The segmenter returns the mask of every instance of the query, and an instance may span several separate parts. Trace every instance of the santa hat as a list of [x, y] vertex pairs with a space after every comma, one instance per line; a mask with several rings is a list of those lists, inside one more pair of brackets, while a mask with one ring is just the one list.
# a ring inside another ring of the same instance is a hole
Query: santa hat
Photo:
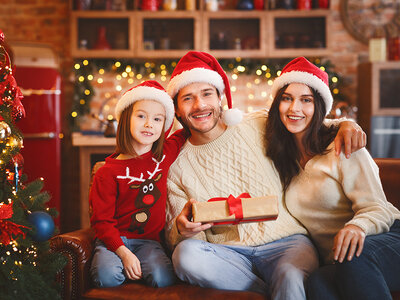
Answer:
[[271, 93], [273, 98], [275, 98], [276, 94], [282, 87], [291, 83], [302, 83], [307, 85], [317, 91], [324, 101], [326, 108], [326, 114], [328, 114], [332, 108], [333, 98], [330, 89], [329, 90], [328, 74], [313, 64], [303, 57], [298, 57], [287, 64], [283, 69], [280, 76], [274, 80], [272, 87]]
[[120, 99], [117, 104], [115, 110], [117, 120], [119, 120], [121, 114], [126, 108], [132, 104], [137, 101], [144, 100], [153, 100], [158, 102], [163, 105], [165, 109], [166, 115], [164, 130], [167, 131], [171, 126], [173, 122], [174, 114], [174, 106], [173, 101], [162, 86], [156, 81], [152, 80], [148, 80], [126, 91]]
[[173, 99], [182, 88], [190, 84], [200, 82], [207, 83], [215, 87], [222, 96], [225, 93], [229, 110], [225, 111], [223, 115], [223, 121], [228, 125], [234, 125], [238, 123], [242, 120], [242, 112], [238, 109], [232, 109], [232, 100], [229, 82], [226, 74], [216, 59], [216, 58], [209, 54], [204, 52], [193, 51], [189, 51], [186, 55], [182, 57], [176, 66], [171, 76], [171, 79], [167, 87], [167, 92]]

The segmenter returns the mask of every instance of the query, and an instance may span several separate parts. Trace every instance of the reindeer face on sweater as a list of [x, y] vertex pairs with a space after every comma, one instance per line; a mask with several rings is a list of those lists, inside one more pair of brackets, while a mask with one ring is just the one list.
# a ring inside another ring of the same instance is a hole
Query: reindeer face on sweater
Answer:
[[[126, 169], [126, 174], [123, 176], [117, 176], [117, 178], [123, 180], [128, 179], [129, 181], [127, 183], [131, 189], [139, 189], [138, 193], [135, 200], [135, 207], [139, 210], [132, 214], [132, 219], [131, 224], [128, 230], [132, 232], [136, 231], [140, 234], [144, 234], [144, 229], [151, 216], [150, 209], [162, 195], [156, 184], [157, 180], [158, 182], [162, 176], [162, 173], [160, 173], [156, 176], [155, 176], [157, 172], [162, 171], [159, 167], [161, 163], [164, 160], [165, 154], [159, 162], [155, 158], [151, 159], [157, 164], [153, 172], [146, 171], [149, 176], [146, 180], [142, 172], [139, 177], [135, 177], [130, 175], [130, 170], [128, 166]], [[136, 181], [141, 182], [140, 184], [131, 184]]]
[[158, 174], [158, 176], [154, 179], [146, 179], [142, 184], [138, 185], [131, 185], [130, 188], [133, 189], [139, 189], [139, 192], [135, 200], [135, 207], [140, 209], [141, 208], [147, 208], [153, 206], [156, 201], [160, 198], [161, 194], [160, 190], [157, 187], [156, 183], [162, 176], [162, 174]]

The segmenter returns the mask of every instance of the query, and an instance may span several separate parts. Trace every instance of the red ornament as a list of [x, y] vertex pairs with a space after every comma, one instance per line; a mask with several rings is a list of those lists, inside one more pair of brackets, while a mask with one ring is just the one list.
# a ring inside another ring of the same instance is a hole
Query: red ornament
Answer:
[[0, 28], [0, 43], [4, 42], [5, 38], [5, 36], [2, 30]]
[[18, 167], [18, 169], [23, 167], [24, 163], [24, 159], [21, 153], [17, 153], [12, 159], [12, 163], [13, 161], [14, 165], [17, 165]]
[[19, 235], [23, 235], [21, 236], [25, 237], [25, 233], [20, 229], [23, 228], [28, 228], [28, 227], [21, 225], [19, 225], [10, 221], [6, 220], [12, 217], [13, 212], [12, 208], [12, 204], [6, 204], [2, 203], [4, 204], [0, 204], [0, 241], [3, 245], [7, 245], [11, 242], [12, 238], [16, 238]]
[[21, 93], [21, 97], [19, 96], [14, 100], [12, 110], [12, 118], [16, 121], [18, 121], [24, 117], [25, 117], [25, 110], [20, 100], [23, 98], [22, 94], [18, 88], [17, 94], [20, 93]]
[[12, 206], [11, 204], [4, 204], [4, 203], [0, 205], [0, 220], [8, 219], [11, 218], [13, 213]]

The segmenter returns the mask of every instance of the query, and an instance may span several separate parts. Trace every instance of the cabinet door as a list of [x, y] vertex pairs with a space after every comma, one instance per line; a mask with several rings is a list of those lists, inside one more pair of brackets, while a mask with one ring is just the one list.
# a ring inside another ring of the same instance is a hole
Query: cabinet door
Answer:
[[400, 84], [400, 62], [376, 62], [372, 63], [361, 63], [358, 67], [358, 122], [368, 136], [368, 146], [373, 157], [400, 157]]
[[200, 19], [199, 15], [193, 12], [181, 11], [175, 11], [173, 14], [166, 12], [145, 13], [137, 14], [137, 20], [138, 27], [135, 33], [137, 45], [137, 57], [150, 58], [163, 58], [180, 57], [190, 50], [200, 50], [200, 44], [201, 32]]
[[73, 57], [90, 57], [105, 58], [130, 57], [134, 57], [133, 28], [134, 24], [131, 15], [125, 12], [72, 12], [71, 17], [71, 51]]
[[330, 32], [328, 28], [330, 17], [330, 12], [326, 10], [298, 11], [271, 11], [269, 21], [269, 27], [272, 34], [268, 42], [270, 57], [281, 57], [310, 56], [325, 56], [330, 54]]
[[217, 13], [211, 12], [205, 12], [203, 15], [203, 49], [220, 58], [241, 56], [252, 57], [266, 57], [266, 36], [267, 34], [265, 18], [262, 17], [264, 13], [259, 11], [222, 11]]

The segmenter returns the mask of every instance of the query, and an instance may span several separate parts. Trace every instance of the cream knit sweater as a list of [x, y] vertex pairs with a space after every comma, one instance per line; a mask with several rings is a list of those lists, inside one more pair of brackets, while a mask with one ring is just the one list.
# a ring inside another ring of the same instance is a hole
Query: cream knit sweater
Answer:
[[[333, 253], [332, 249], [335, 235], [347, 224], [353, 224], [361, 227], [368, 236], [388, 231], [395, 219], [400, 219], [400, 212], [391, 203], [386, 200], [379, 177], [379, 169], [365, 148], [352, 154], [347, 160], [342, 153], [338, 158], [333, 150], [325, 155], [316, 156], [312, 158], [298, 176], [294, 178], [285, 194], [285, 199], [288, 210], [307, 228], [319, 251], [326, 264], [333, 261]], [[333, 143], [327, 149], [333, 149]]]
[[306, 230], [291, 216], [282, 204], [282, 189], [279, 177], [272, 163], [266, 156], [263, 144], [263, 137], [267, 115], [266, 111], [259, 111], [248, 115], [240, 124], [230, 127], [218, 138], [207, 144], [196, 146], [187, 141], [177, 159], [171, 167], [169, 172], [168, 183], [167, 222], [166, 229], [168, 242], [172, 248], [182, 240], [175, 223], [175, 219], [189, 199], [193, 198], [198, 201], [205, 201], [214, 197], [228, 197], [230, 193], [235, 196], [245, 192], [249, 193], [253, 197], [268, 195], [277, 195], [279, 199], [279, 215], [277, 220], [264, 222], [222, 226], [215, 226], [193, 237], [219, 244], [253, 246], [268, 243], [297, 233], [306, 234]]

